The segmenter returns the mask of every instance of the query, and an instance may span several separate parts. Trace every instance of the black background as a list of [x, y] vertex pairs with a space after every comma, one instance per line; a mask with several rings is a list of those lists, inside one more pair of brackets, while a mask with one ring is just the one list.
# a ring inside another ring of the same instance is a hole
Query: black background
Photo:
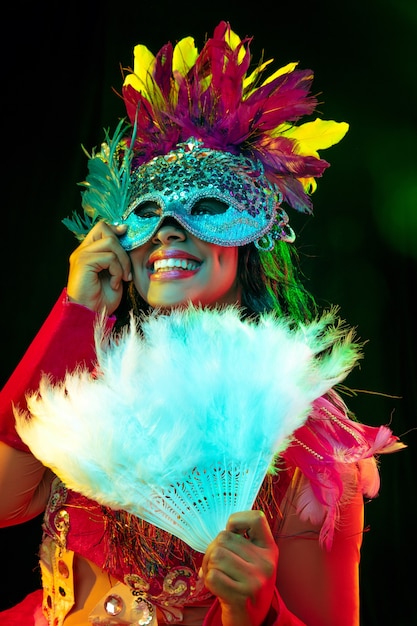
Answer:
[[[314, 91], [321, 94], [319, 112], [324, 119], [349, 121], [350, 131], [340, 144], [322, 153], [331, 163], [314, 196], [315, 216], [310, 218], [291, 214], [307, 282], [321, 305], [339, 304], [343, 318], [358, 329], [359, 338], [367, 341], [364, 362], [348, 377], [348, 386], [373, 393], [359, 393], [348, 402], [361, 420], [373, 425], [390, 424], [409, 446], [405, 451], [381, 459], [381, 495], [366, 506], [366, 525], [361, 568], [362, 626], [417, 624], [414, 570], [416, 555], [416, 425], [415, 293], [417, 284], [417, 92], [416, 69], [417, 3], [412, 0], [357, 0], [301, 4], [266, 1], [249, 6], [236, 2], [97, 2], [67, 3], [11, 3], [1, 24], [2, 112], [2, 243], [0, 247], [2, 344], [0, 364], [0, 385], [5, 383], [66, 283], [68, 256], [77, 242], [60, 222], [80, 203], [80, 189], [76, 184], [86, 175], [86, 161], [80, 143], [91, 149], [102, 141], [104, 127], [113, 129], [125, 109], [112, 89], [120, 90], [122, 82], [120, 66], [131, 66], [133, 45], [144, 42], [154, 53], [165, 43], [193, 34], [199, 47], [222, 18], [242, 37], [253, 34], [252, 53], [256, 62], [264, 50], [266, 59], [275, 58], [274, 68], [295, 60], [315, 71]], [[29, 523], [0, 531], [1, 577], [0, 608], [8, 608], [38, 584], [36, 552], [40, 536], [40, 518]]]

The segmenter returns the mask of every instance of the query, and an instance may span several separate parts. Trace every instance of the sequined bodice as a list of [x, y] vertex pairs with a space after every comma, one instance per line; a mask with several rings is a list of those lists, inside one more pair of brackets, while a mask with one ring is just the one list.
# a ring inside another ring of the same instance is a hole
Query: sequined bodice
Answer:
[[57, 479], [53, 483], [52, 490], [44, 520], [44, 534], [64, 549], [70, 550], [88, 559], [134, 590], [144, 593], [151, 602], [172, 612], [171, 620], [175, 620], [176, 607], [207, 601], [211, 596], [200, 581], [198, 574], [203, 555], [194, 551], [183, 542], [169, 534], [125, 512], [111, 510], [68, 489]]

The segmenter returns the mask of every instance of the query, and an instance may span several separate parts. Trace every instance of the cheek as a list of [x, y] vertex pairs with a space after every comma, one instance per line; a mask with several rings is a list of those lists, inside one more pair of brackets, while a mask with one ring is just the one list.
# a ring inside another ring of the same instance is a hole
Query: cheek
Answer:
[[214, 265], [214, 269], [212, 279], [213, 283], [213, 287], [217, 286], [220, 290], [226, 290], [231, 288], [236, 285], [237, 277], [238, 255], [236, 249], [224, 248], [220, 248], [217, 257], [217, 261]]
[[147, 301], [149, 288], [149, 281], [146, 281], [145, 279], [134, 274], [133, 277], [133, 282], [136, 288], [136, 289], [142, 298]]
[[149, 285], [149, 278], [148, 273], [146, 269], [145, 259], [144, 255], [140, 254], [139, 251], [133, 251], [130, 255], [132, 274], [133, 278], [133, 282], [136, 288], [142, 297], [147, 293]]
[[219, 255], [219, 266], [223, 271], [225, 275], [229, 277], [229, 279], [236, 278], [237, 273], [238, 261], [238, 252], [236, 248], [221, 248]]

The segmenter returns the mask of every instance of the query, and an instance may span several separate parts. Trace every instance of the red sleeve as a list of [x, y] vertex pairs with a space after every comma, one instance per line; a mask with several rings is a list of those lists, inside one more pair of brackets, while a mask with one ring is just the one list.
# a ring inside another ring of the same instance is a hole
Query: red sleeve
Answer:
[[[97, 316], [95, 312], [81, 305], [68, 302], [65, 288], [49, 315], [27, 350], [22, 359], [0, 393], [0, 440], [17, 449], [28, 451], [27, 447], [21, 440], [15, 430], [15, 421], [12, 409], [13, 405], [25, 408], [25, 395], [37, 389], [42, 374], [46, 373], [56, 381], [63, 378], [66, 372], [73, 370], [78, 363], [92, 367], [95, 359], [94, 336], [94, 326]], [[115, 322], [112, 316], [107, 323], [110, 329]]]

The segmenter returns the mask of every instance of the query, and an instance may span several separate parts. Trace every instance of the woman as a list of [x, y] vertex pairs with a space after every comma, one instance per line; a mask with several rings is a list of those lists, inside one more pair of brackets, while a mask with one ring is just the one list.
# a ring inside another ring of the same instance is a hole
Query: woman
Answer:
[[[288, 64], [257, 86], [266, 62], [247, 75], [250, 60], [248, 40], [241, 41], [227, 23], [220, 23], [199, 54], [191, 37], [163, 48], [155, 58], [143, 45], [135, 47], [135, 69], [124, 79], [123, 96], [131, 124], [120, 123], [113, 138], [107, 137], [99, 153], [91, 155], [83, 199], [85, 216], [64, 220], [81, 241], [71, 256], [68, 283], [62, 295], [1, 394], [1, 424], [0, 521], [5, 526], [29, 520], [45, 510], [44, 533], [40, 550], [43, 592], [31, 594], [21, 605], [0, 615], [0, 623], [57, 625], [179, 623], [191, 625], [254, 626], [266, 625], [349, 626], [359, 623], [358, 571], [363, 522], [363, 495], [375, 496], [379, 486], [375, 455], [403, 447], [387, 427], [371, 428], [354, 421], [332, 385], [308, 403], [309, 411], [275, 459], [276, 468], [265, 474], [254, 507], [235, 511], [201, 551], [164, 526], [136, 513], [135, 504], [120, 505], [125, 486], [119, 482], [111, 498], [93, 470], [78, 483], [76, 477], [84, 462], [83, 443], [93, 458], [94, 437], [104, 426], [107, 394], [94, 423], [78, 421], [78, 393], [71, 392], [71, 372], [89, 374], [85, 390], [106, 377], [100, 358], [101, 342], [94, 339], [98, 323], [103, 336], [115, 330], [114, 353], [124, 344], [121, 330], [134, 321], [153, 344], [152, 322], [172, 318], [184, 332], [179, 343], [187, 343], [188, 311], [196, 312], [201, 360], [182, 359], [182, 378], [196, 368], [204, 379], [206, 354], [210, 348], [203, 324], [220, 310], [231, 311], [238, 328], [262, 327], [264, 315], [285, 319], [308, 335], [319, 315], [313, 299], [297, 277], [293, 234], [281, 201], [300, 211], [311, 212], [310, 192], [328, 164], [316, 152], [340, 141], [348, 125], [318, 120], [297, 126], [293, 122], [314, 111], [316, 100], [310, 94], [312, 73]], [[342, 346], [341, 368], [334, 380], [340, 381], [357, 361], [361, 351], [332, 311], [315, 333], [328, 337], [322, 328], [331, 325], [333, 338], [324, 340], [318, 362]], [[60, 400], [73, 402], [73, 422], [61, 422], [61, 411], [55, 411], [46, 428], [42, 421], [50, 391]], [[122, 375], [116, 397], [122, 405], [128, 392]], [[125, 451], [109, 465], [111, 475], [129, 454]], [[162, 385], [150, 385], [152, 395], [161, 394]], [[231, 370], [222, 370], [222, 378], [233, 378]], [[247, 361], [252, 372], [261, 365]], [[59, 380], [67, 385], [60, 397]]]

